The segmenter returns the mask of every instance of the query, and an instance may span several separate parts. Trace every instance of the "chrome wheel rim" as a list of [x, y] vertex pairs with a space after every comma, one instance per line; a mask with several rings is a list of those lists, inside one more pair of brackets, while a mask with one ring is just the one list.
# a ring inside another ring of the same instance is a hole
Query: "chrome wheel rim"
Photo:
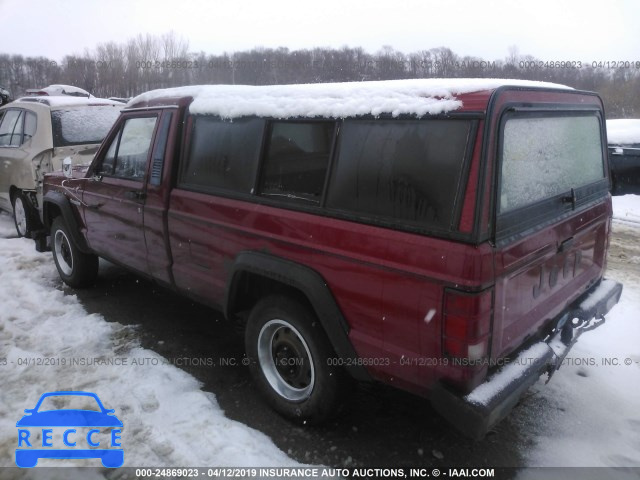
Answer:
[[263, 373], [270, 386], [282, 397], [290, 401], [297, 402], [305, 401], [311, 394], [315, 381], [315, 369], [308, 345], [298, 330], [285, 320], [273, 319], [266, 323], [262, 328], [258, 337], [258, 360]]
[[68, 276], [72, 274], [73, 270], [73, 255], [68, 237], [66, 235], [62, 230], [57, 230], [54, 235], [54, 249], [58, 265], [63, 274]]
[[20, 236], [25, 236], [27, 232], [27, 221], [26, 210], [23, 201], [21, 197], [16, 197], [14, 204], [14, 213], [15, 221], [18, 232]]

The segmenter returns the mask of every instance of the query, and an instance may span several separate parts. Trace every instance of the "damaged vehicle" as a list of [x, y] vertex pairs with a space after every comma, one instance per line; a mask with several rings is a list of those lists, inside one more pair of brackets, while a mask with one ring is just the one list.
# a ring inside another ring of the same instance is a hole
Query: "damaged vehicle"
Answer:
[[34, 230], [40, 227], [40, 210], [42, 203], [42, 183], [44, 174], [61, 169], [63, 158], [70, 157], [73, 164], [89, 164], [100, 143], [115, 121], [122, 107], [121, 103], [96, 98], [92, 99], [56, 96], [36, 96], [20, 98], [0, 109], [0, 209], [13, 214], [18, 235], [29, 237]]

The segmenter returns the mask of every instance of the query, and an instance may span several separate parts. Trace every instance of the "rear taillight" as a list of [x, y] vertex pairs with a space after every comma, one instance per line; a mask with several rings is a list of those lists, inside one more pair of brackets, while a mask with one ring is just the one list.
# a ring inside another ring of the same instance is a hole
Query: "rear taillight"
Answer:
[[443, 346], [444, 354], [450, 357], [468, 360], [474, 362], [485, 358], [489, 353], [489, 342], [493, 312], [493, 288], [479, 293], [469, 293], [451, 289], [445, 289], [443, 333]]

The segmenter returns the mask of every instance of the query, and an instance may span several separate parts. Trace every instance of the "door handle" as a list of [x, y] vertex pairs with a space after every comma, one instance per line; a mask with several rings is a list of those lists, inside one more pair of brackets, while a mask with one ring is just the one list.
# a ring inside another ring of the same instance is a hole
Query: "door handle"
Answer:
[[146, 193], [142, 191], [133, 190], [131, 191], [127, 191], [125, 194], [125, 198], [133, 200], [142, 200], [146, 198]]

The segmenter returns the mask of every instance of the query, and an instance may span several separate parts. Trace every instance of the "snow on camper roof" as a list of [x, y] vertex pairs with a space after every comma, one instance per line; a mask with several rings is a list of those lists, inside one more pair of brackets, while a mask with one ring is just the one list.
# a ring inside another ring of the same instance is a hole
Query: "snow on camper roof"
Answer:
[[544, 82], [500, 79], [416, 79], [386, 81], [265, 86], [230, 85], [211, 85], [180, 87], [150, 91], [133, 98], [126, 106], [130, 108], [146, 102], [168, 97], [194, 97], [189, 109], [191, 113], [219, 115], [224, 118], [236, 118], [246, 116], [261, 116], [277, 118], [314, 117], [343, 118], [364, 115], [379, 115], [387, 112], [395, 116], [406, 114], [419, 116], [444, 113], [462, 108], [462, 101], [455, 96], [463, 94], [495, 89], [504, 85], [527, 87], [538, 87], [570, 89], [563, 85]]
[[625, 145], [640, 144], [640, 119], [615, 119], [606, 121], [608, 143], [612, 145]]

